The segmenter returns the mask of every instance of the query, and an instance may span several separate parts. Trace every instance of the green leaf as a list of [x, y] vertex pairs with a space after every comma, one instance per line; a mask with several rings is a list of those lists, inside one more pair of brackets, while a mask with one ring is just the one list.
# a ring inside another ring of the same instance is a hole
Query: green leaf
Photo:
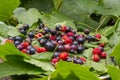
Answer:
[[8, 32], [9, 30], [9, 29], [7, 25], [2, 22], [0, 22], [0, 36], [5, 37], [9, 36], [5, 33]]
[[31, 80], [48, 80], [48, 77], [44, 77], [42, 78], [38, 78], [28, 79]]
[[[37, 58], [30, 56], [26, 54], [21, 53], [14, 45], [10, 44], [6, 43], [8, 44], [5, 44], [0, 46], [0, 50], [1, 54], [0, 52], [0, 58], [4, 59], [5, 60], [6, 60], [6, 56], [9, 55], [16, 55], [23, 56], [25, 62], [32, 64], [36, 66], [40, 67], [45, 70], [47, 71], [51, 70], [49, 71], [54, 71], [55, 70], [53, 65], [49, 62], [47, 60], [43, 61], [44, 60], [38, 60]], [[45, 58], [44, 57], [44, 59], [45, 59]]]
[[51, 79], [52, 80], [100, 80], [91, 72], [90, 72], [88, 67], [84, 67], [80, 65], [76, 64], [70, 62], [69, 64], [69, 62], [61, 61], [57, 64], [56, 69], [56, 71], [52, 74]]
[[0, 0], [0, 20], [3, 21], [4, 21], [10, 18], [12, 14], [13, 10], [19, 6], [20, 2], [19, 0]]
[[119, 69], [114, 66], [110, 66], [109, 64], [108, 69], [108, 73], [112, 79], [113, 80], [120, 80], [120, 69]]
[[[62, 25], [67, 25], [67, 26], [71, 26], [73, 29], [76, 29], [76, 28], [72, 19], [64, 15], [61, 13], [56, 11], [52, 12], [52, 14], [43, 14], [42, 18], [41, 19], [43, 21], [43, 23], [45, 23], [48, 27], [53, 28], [55, 27], [55, 25], [60, 24], [62, 23]], [[64, 23], [64, 24], [63, 24]]]
[[120, 1], [118, 0], [113, 0], [115, 1], [111, 0], [101, 0], [99, 6], [100, 7], [96, 7], [97, 13], [105, 15], [110, 15], [119, 16], [120, 14], [120, 9], [118, 8], [119, 6]]
[[116, 62], [120, 67], [120, 53], [119, 55], [120, 49], [120, 41], [113, 49], [112, 54], [111, 52], [111, 56], [114, 56]]
[[78, 28], [80, 28], [84, 29], [86, 27], [91, 28], [89, 29], [95, 30], [96, 26], [97, 28], [98, 22], [91, 19], [90, 16], [93, 12], [94, 13], [96, 8], [98, 4], [98, 2], [94, 0], [70, 0], [72, 1], [67, 0], [63, 0], [62, 4], [61, 5], [60, 12], [61, 12], [66, 15], [73, 19], [75, 19], [73, 20], [78, 22], [75, 24], [78, 24]]
[[41, 53], [33, 55], [31, 56], [37, 59], [44, 60], [49, 60], [50, 61], [52, 59], [54, 52], [43, 52], [45, 53]]
[[92, 60], [87, 60], [85, 64], [84, 65], [84, 66], [88, 66], [93, 68], [95, 70], [103, 73], [106, 72], [107, 67], [106, 66], [106, 61], [103, 59], [101, 59], [100, 62], [95, 62]]
[[0, 63], [0, 70], [1, 74], [0, 72], [0, 78], [7, 76], [14, 75], [21, 75], [26, 74], [31, 75], [40, 74], [44, 72], [42, 69], [31, 64], [27, 63], [23, 61], [22, 60], [21, 56], [14, 56], [16, 55], [12, 56], [14, 55], [8, 55], [10, 56], [5, 56], [9, 58], [8, 61], [4, 61], [3, 63]]
[[0, 25], [0, 36], [5, 37], [12, 36], [16, 36], [20, 34], [18, 30], [13, 26], [9, 26], [1, 22]]
[[28, 0], [28, 2], [23, 6], [28, 9], [31, 8], [35, 8], [41, 11], [46, 12], [51, 12], [52, 10], [53, 5], [53, 1], [51, 0]]
[[17, 8], [14, 12], [14, 17], [16, 17], [18, 19], [19, 23], [29, 24], [27, 25], [31, 26], [36, 22], [37, 22], [40, 17], [41, 17], [41, 15], [38, 10], [34, 8], [30, 8], [30, 9], [26, 11], [24, 8]]
[[54, 4], [54, 6], [55, 10], [59, 10], [61, 6], [62, 2], [62, 0], [53, 0]]
[[48, 71], [55, 71], [55, 68], [54, 67], [50, 62], [46, 61], [37, 60], [33, 58], [34, 59], [30, 58], [32, 59], [24, 59], [24, 61], [34, 65], [42, 68], [43, 70]]

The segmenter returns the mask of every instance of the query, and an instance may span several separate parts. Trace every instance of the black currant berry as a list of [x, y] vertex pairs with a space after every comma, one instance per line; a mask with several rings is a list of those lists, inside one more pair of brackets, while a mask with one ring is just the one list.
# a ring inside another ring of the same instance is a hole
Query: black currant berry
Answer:
[[14, 42], [15, 46], [16, 46], [22, 43], [20, 41], [16, 41]]
[[59, 56], [60, 53], [59, 52], [55, 52], [53, 56], [54, 58]]
[[79, 44], [83, 44], [85, 40], [83, 37], [79, 37], [77, 40]]
[[58, 51], [61, 52], [65, 51], [64, 46], [63, 45], [59, 45], [57, 48]]
[[78, 64], [83, 64], [83, 61], [80, 59], [76, 59], [75, 63]]
[[93, 37], [89, 35], [88, 35], [84, 38], [89, 42], [91, 42], [93, 39]]
[[28, 50], [27, 53], [31, 55], [34, 54], [35, 54], [36, 50], [35, 48], [32, 48]]
[[55, 48], [55, 44], [52, 42], [49, 41], [45, 43], [45, 48], [49, 51], [53, 51]]
[[27, 33], [24, 29], [20, 29], [22, 30], [19, 30], [19, 32], [25, 35]]
[[43, 46], [44, 46], [47, 41], [46, 39], [42, 39], [40, 40], [39, 41], [40, 45]]
[[57, 31], [60, 31], [61, 29], [61, 25], [56, 25], [55, 27]]
[[66, 61], [68, 62], [72, 62], [73, 58], [71, 57], [69, 57], [69, 59], [68, 57]]
[[14, 40], [14, 37], [11, 36], [7, 38], [10, 40]]
[[82, 46], [78, 46], [77, 52], [80, 53], [82, 53], [84, 51], [84, 47]]
[[90, 32], [90, 30], [88, 29], [84, 29], [84, 33], [86, 34], [89, 34]]
[[34, 31], [33, 33], [32, 31], [28, 33], [28, 37], [30, 38], [34, 38]]
[[47, 27], [46, 27], [42, 29], [46, 32], [44, 33], [49, 33], [50, 31], [51, 30]]
[[29, 25], [28, 24], [24, 24], [23, 27], [25, 31], [29, 29]]
[[43, 27], [46, 26], [42, 23], [39, 24], [39, 29], [45, 28]]
[[19, 41], [22, 42], [23, 41], [22, 37], [18, 36], [16, 36], [15, 39], [15, 41]]
[[52, 35], [56, 35], [57, 31], [55, 29], [51, 29], [50, 32]]

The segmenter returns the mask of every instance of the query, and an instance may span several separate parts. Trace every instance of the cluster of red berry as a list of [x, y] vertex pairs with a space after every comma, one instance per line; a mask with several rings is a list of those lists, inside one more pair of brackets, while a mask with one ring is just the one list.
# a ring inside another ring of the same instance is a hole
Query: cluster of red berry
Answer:
[[[86, 49], [88, 49], [88, 47], [86, 47], [85, 48], [84, 43], [88, 43], [98, 41], [101, 39], [101, 35], [100, 34], [96, 34], [93, 36], [89, 35], [90, 31], [89, 29], [84, 29], [84, 31], [82, 33], [78, 34], [77, 31], [72, 29], [71, 27], [63, 25], [56, 25], [54, 29], [51, 29], [47, 27], [42, 23], [34, 30], [31, 30], [30, 32], [29, 25], [23, 25], [23, 26], [19, 28], [19, 32], [25, 36], [26, 37], [17, 36], [13, 37], [11, 36], [5, 41], [14, 43], [14, 44], [21, 52], [32, 55], [32, 54], [45, 52], [48, 51], [53, 51], [54, 53], [52, 60], [52, 64], [55, 64], [61, 59], [65, 61], [72, 62], [79, 64], [81, 64], [85, 63], [86, 59], [86, 58], [82, 56], [82, 57], [79, 58], [75, 55], [78, 54], [82, 54], [82, 52]], [[99, 47], [93, 49], [92, 54], [93, 52], [93, 56], [92, 59], [97, 62], [101, 59], [99, 58], [106, 58], [106, 53], [104, 52], [104, 48], [105, 44], [103, 43], [102, 42], [99, 46]], [[37, 40], [39, 42], [40, 46], [35, 46], [31, 43], [35, 40]]]

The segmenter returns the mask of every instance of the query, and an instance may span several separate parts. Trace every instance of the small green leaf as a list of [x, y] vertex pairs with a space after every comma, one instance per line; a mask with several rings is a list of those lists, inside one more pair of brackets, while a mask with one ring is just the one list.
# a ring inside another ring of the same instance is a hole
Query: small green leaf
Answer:
[[19, 6], [20, 2], [19, 0], [0, 0], [0, 20], [3, 21], [8, 20], [11, 16], [13, 12], [13, 10]]
[[108, 71], [107, 71], [110, 76], [112, 79], [113, 80], [120, 80], [120, 69], [119, 69], [114, 66], [110, 66], [109, 64], [108, 69]]
[[52, 80], [99, 80], [99, 78], [98, 78], [91, 72], [90, 72], [88, 67], [84, 67], [80, 65], [69, 62], [61, 61], [57, 64], [56, 69], [56, 71], [52, 74], [51, 79]]
[[113, 49], [112, 54], [111, 52], [111, 56], [114, 56], [116, 62], [120, 67], [120, 53], [119, 55], [120, 49], [120, 41]]
[[49, 60], [50, 61], [52, 59], [54, 52], [43, 52], [45, 53], [41, 53], [33, 55], [31, 56], [37, 59], [44, 60]]
[[[37, 9], [33, 8], [31, 8], [27, 11], [23, 8], [17, 8], [14, 12], [14, 17], [16, 17], [20, 23], [29, 24], [27, 25], [32, 26], [35, 22], [39, 21], [38, 20], [41, 16], [41, 15]], [[21, 11], [23, 12], [20, 12]]]

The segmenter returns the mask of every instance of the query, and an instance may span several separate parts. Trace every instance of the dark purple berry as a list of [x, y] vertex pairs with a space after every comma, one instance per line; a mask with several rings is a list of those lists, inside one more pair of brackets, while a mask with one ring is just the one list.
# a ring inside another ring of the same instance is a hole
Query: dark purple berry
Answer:
[[22, 51], [23, 47], [22, 45], [18, 45], [17, 47], [20, 51], [21, 49]]
[[61, 52], [65, 51], [64, 46], [63, 45], [59, 45], [57, 48], [58, 51]]
[[44, 28], [44, 24], [42, 23], [39, 24], [39, 29], [40, 29]]
[[79, 37], [77, 40], [79, 44], [83, 44], [85, 40], [83, 37]]
[[34, 31], [33, 33], [32, 31], [28, 33], [28, 37], [30, 38], [34, 38]]
[[66, 61], [68, 62], [72, 62], [73, 58], [71, 57], [69, 57], [69, 59], [68, 57]]
[[15, 41], [14, 43], [16, 46], [22, 43], [19, 41]]
[[44, 33], [49, 33], [50, 31], [51, 30], [47, 27], [46, 27], [42, 29], [46, 32]]
[[15, 39], [15, 41], [18, 41], [22, 42], [23, 40], [20, 36], [16, 36]]
[[84, 51], [84, 47], [82, 46], [78, 46], [77, 52], [80, 53], [82, 53]]
[[29, 29], [29, 25], [28, 24], [24, 24], [23, 27], [25, 31]]
[[54, 58], [59, 56], [60, 53], [59, 52], [55, 52], [53, 56]]
[[47, 41], [46, 39], [41, 39], [39, 42], [41, 46], [44, 46]]
[[60, 31], [61, 29], [61, 25], [56, 25], [55, 27], [57, 31]]
[[72, 46], [71, 44], [71, 49], [75, 50], [76, 52], [77, 48], [77, 45], [73, 44]]
[[45, 43], [45, 48], [49, 51], [53, 51], [55, 48], [55, 44], [52, 42], [49, 41]]
[[52, 35], [56, 35], [57, 31], [55, 29], [51, 29], [50, 32]]
[[25, 35], [27, 33], [24, 29], [20, 29], [22, 30], [19, 30], [19, 32]]

